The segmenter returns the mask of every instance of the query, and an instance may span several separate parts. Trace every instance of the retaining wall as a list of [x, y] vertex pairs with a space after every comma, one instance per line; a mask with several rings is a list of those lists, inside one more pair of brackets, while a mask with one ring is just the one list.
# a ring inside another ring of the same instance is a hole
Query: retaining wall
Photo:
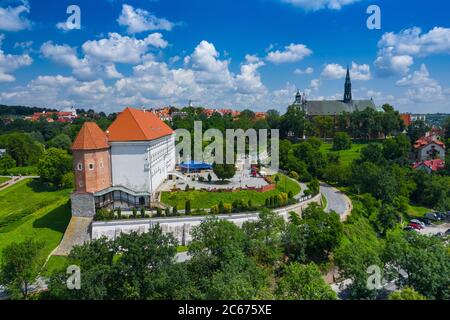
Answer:
[[[144, 233], [148, 231], [154, 225], [159, 224], [165, 234], [171, 233], [178, 241], [182, 245], [188, 245], [192, 239], [191, 234], [192, 228], [201, 224], [208, 216], [192, 216], [188, 217], [158, 218], [149, 219], [127, 220], [119, 220], [107, 222], [93, 222], [92, 229], [91, 239], [98, 239], [102, 237], [106, 237], [110, 239], [115, 239], [123, 233], [129, 233], [133, 232]], [[273, 210], [287, 221], [290, 212], [295, 212], [301, 215], [304, 209], [312, 203], [321, 203], [321, 194], [311, 198], [305, 198], [300, 202], [291, 206]], [[256, 221], [259, 217], [259, 211], [252, 213], [237, 214], [223, 215], [218, 215], [219, 219], [227, 220], [234, 223], [240, 227], [247, 221]]]

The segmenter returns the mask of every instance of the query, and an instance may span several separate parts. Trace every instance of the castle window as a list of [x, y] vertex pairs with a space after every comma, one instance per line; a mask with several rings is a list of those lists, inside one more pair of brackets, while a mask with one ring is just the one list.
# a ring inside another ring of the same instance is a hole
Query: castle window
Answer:
[[89, 170], [94, 170], [94, 165], [95, 164], [91, 163], [89, 165]]
[[100, 161], [99, 164], [99, 168], [103, 168], [103, 161]]
[[77, 169], [78, 171], [82, 171], [83, 169], [83, 165], [81, 162], [77, 164]]

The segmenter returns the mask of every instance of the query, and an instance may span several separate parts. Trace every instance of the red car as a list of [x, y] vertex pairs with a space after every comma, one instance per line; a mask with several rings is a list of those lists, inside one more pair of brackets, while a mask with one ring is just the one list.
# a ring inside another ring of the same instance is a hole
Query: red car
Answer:
[[424, 229], [421, 225], [414, 223], [410, 223], [409, 226], [417, 230], [421, 230]]

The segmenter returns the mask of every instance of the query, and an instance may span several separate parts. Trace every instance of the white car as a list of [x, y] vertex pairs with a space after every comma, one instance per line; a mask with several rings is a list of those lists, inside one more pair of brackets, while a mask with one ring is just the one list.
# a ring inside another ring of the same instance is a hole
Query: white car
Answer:
[[423, 227], [424, 229], [426, 226], [423, 222], [416, 219], [414, 219], [410, 221], [410, 223], [414, 223], [419, 225]]

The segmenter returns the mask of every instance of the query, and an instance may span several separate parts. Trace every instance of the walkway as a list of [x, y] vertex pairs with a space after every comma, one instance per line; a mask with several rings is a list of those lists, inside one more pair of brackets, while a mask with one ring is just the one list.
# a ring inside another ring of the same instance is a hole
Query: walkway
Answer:
[[60, 256], [67, 256], [75, 245], [83, 245], [85, 242], [90, 240], [91, 224], [94, 218], [72, 217], [61, 242], [57, 249], [55, 251], [53, 255]]
[[1, 191], [14, 185], [18, 183], [27, 179], [37, 179], [41, 177], [37, 176], [12, 176], [14, 177], [8, 176], [0, 176], [0, 177], [4, 177], [11, 178], [9, 181], [5, 182], [6, 185], [0, 188], [0, 192]]

